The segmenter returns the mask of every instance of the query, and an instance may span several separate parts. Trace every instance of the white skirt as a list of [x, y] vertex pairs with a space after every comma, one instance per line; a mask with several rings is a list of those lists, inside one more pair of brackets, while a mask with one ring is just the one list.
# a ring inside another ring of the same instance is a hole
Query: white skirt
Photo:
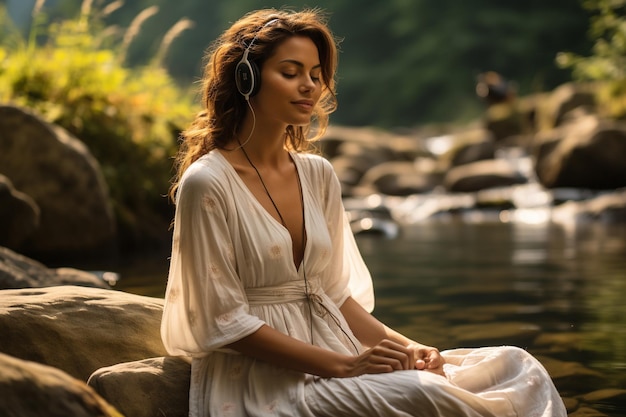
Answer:
[[568, 417], [561, 398], [545, 368], [532, 356], [521, 348], [505, 346], [471, 349], [457, 349], [441, 352], [446, 361], [444, 368], [446, 377], [423, 371], [411, 370], [380, 374], [370, 374], [352, 378], [315, 378], [305, 389], [305, 400], [310, 410], [316, 416], [345, 417], [393, 417], [397, 416], [432, 417]]

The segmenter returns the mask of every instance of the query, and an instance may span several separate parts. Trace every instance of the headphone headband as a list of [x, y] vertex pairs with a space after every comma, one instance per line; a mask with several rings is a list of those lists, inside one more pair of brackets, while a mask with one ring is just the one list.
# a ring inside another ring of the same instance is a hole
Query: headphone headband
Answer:
[[255, 63], [248, 60], [249, 51], [251, 49], [260, 33], [264, 28], [280, 20], [279, 18], [273, 18], [258, 29], [250, 44], [246, 48], [241, 59], [238, 63], [235, 70], [235, 80], [238, 91], [247, 100], [258, 91], [260, 80], [259, 70]]

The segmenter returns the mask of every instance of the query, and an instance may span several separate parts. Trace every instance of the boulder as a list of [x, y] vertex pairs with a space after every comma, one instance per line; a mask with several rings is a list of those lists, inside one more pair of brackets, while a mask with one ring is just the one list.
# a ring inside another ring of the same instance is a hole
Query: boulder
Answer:
[[475, 129], [457, 133], [451, 135], [451, 140], [453, 144], [451, 148], [441, 156], [442, 169], [447, 170], [453, 167], [482, 160], [491, 159], [495, 157], [496, 148], [492, 133], [485, 129]]
[[0, 106], [0, 156], [0, 172], [9, 178], [18, 189], [32, 198], [41, 210], [40, 224], [27, 241], [17, 248], [23, 253], [45, 254], [49, 257], [67, 254], [92, 253], [108, 253], [114, 251], [116, 236], [115, 223], [107, 188], [98, 164], [85, 145], [62, 128], [49, 124], [31, 112], [12, 106]]
[[166, 355], [160, 336], [160, 324], [164, 300], [112, 290], [73, 286], [58, 286], [38, 289], [2, 290], [0, 296], [0, 351], [23, 360], [29, 360], [55, 367], [85, 382], [96, 369], [119, 363]]
[[574, 83], [567, 83], [561, 85], [545, 95], [545, 98], [538, 103], [537, 108], [537, 127], [539, 131], [553, 128], [562, 125], [567, 118], [569, 113], [575, 110], [580, 110], [593, 113], [596, 109], [597, 105], [595, 95], [595, 91], [596, 87], [592, 84]]
[[359, 183], [359, 188], [363, 190], [370, 190], [366, 193], [361, 191], [362, 194], [380, 193], [393, 196], [403, 196], [432, 191], [437, 184], [437, 178], [429, 173], [425, 173], [419, 172], [415, 163], [403, 161], [389, 161], [377, 165], [366, 172]]
[[32, 235], [39, 225], [40, 215], [40, 210], [38, 206], [30, 196], [15, 189], [11, 181], [5, 176], [0, 174], [0, 245], [14, 248], [18, 248], [26, 239]]
[[161, 357], [146, 359], [139, 361], [118, 364], [100, 369], [93, 373], [87, 383], [102, 397], [110, 404], [127, 416], [131, 417], [152, 417], [157, 416], [180, 417], [187, 417], [189, 408], [190, 362], [178, 357]]
[[123, 417], [115, 408], [108, 404], [91, 388], [84, 383], [55, 368], [29, 361], [20, 360], [0, 353], [0, 415], [7, 417]]
[[626, 122], [603, 120], [593, 115], [578, 118], [558, 129], [540, 133], [536, 136], [534, 153], [536, 161], [535, 170], [540, 183], [548, 188], [560, 188], [565, 187], [594, 189], [599, 190], [626, 187], [626, 165], [623, 160], [626, 153]]
[[446, 173], [444, 180], [444, 185], [447, 190], [453, 192], [473, 192], [489, 188], [509, 186], [517, 184], [522, 184], [527, 182], [527, 178], [525, 177], [508, 162], [504, 160], [498, 159], [496, 160], [486, 160], [470, 163], [453, 168]]
[[7, 289], [34, 288], [64, 285], [72, 285], [102, 288], [110, 288], [108, 284], [100, 278], [93, 274], [88, 272], [72, 268], [48, 268], [44, 265], [34, 260], [14, 252], [7, 248], [0, 246], [0, 290]]

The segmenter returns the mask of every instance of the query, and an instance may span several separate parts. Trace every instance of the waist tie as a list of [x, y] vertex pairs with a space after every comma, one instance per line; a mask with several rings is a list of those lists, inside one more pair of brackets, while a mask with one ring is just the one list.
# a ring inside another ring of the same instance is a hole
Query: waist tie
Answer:
[[308, 301], [310, 305], [315, 311], [318, 316], [323, 317], [328, 314], [332, 316], [335, 322], [339, 323], [338, 319], [332, 313], [324, 303], [320, 294], [321, 290], [317, 283], [308, 282], [308, 289], [305, 281], [290, 281], [277, 286], [256, 287], [246, 288], [245, 290], [249, 305], [253, 306], [275, 304], [282, 304], [303, 301]]
[[305, 301], [308, 299], [321, 303], [321, 297], [317, 294], [319, 291], [319, 287], [308, 282], [308, 289], [304, 281], [290, 281], [277, 286], [255, 287], [245, 289], [249, 305], [260, 305], [288, 303], [300, 301]]
[[[349, 333], [344, 329], [341, 322], [337, 316], [324, 304], [319, 285], [317, 282], [307, 282], [303, 281], [290, 281], [277, 286], [256, 287], [246, 288], [245, 290], [249, 305], [254, 306], [260, 305], [279, 304], [289, 303], [303, 301], [308, 301], [310, 312], [314, 311], [320, 317], [329, 317], [352, 345], [357, 355], [359, 350]], [[313, 330], [311, 327], [311, 344], [313, 344]]]

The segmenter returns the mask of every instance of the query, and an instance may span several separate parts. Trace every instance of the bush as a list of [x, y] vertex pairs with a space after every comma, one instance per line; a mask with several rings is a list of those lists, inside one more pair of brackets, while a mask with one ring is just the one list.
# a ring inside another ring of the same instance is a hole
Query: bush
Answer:
[[575, 79], [581, 81], [590, 81], [599, 82], [598, 99], [601, 111], [607, 116], [617, 118], [626, 118], [626, 0], [584, 0], [582, 4], [588, 10], [596, 14], [592, 15], [589, 33], [594, 42], [591, 56], [584, 57], [571, 53], [560, 53], [557, 57], [557, 64], [564, 68], [571, 68]]
[[[102, 13], [95, 15], [84, 7], [78, 17], [51, 23], [47, 22], [41, 11], [35, 11], [28, 41], [19, 37], [16, 31], [4, 31], [0, 48], [0, 101], [12, 103], [33, 109], [48, 121], [60, 125], [84, 141], [101, 165], [108, 186], [124, 244], [143, 244], [145, 240], [163, 234], [163, 230], [155, 233], [154, 226], [163, 224], [171, 219], [171, 209], [165, 197], [171, 175], [171, 158], [176, 150], [178, 134], [195, 112], [190, 93], [179, 88], [157, 60], [142, 68], [130, 69], [123, 65], [124, 50], [131, 41], [128, 31], [137, 30], [137, 21], [127, 32], [122, 40], [116, 40], [119, 30], [101, 27]], [[3, 27], [8, 28], [7, 14], [1, 13]], [[164, 38], [171, 44], [173, 34], [169, 33]]]

